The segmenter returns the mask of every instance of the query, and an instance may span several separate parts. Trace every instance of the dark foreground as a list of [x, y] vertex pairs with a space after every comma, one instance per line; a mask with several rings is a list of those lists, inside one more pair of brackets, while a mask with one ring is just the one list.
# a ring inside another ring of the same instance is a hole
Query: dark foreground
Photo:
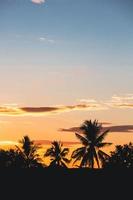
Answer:
[[45, 169], [39, 170], [36, 169], [32, 170], [0, 170], [0, 187], [1, 195], [5, 195], [4, 196], [3, 200], [8, 199], [24, 199], [28, 200], [37, 199], [37, 200], [44, 199], [74, 199], [72, 200], [79, 199], [104, 199], [108, 200], [109, 199], [120, 199], [122, 195], [122, 198], [128, 199], [132, 195], [133, 191], [133, 170], [99, 170], [77, 169], [56, 170], [50, 169]]

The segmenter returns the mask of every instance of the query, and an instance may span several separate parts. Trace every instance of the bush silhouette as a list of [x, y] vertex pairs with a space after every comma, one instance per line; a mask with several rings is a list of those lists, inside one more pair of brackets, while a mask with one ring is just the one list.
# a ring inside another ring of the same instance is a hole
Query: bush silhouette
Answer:
[[103, 162], [103, 168], [113, 168], [111, 169], [116, 168], [133, 168], [133, 144], [131, 143], [127, 144], [126, 144], [122, 146], [123, 145], [117, 145], [114, 151], [111, 152], [111, 156], [105, 159], [105, 162]]

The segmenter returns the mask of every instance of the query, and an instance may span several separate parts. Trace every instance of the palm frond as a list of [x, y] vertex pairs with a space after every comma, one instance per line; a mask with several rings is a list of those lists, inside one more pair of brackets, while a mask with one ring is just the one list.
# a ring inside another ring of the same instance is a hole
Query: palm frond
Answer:
[[81, 155], [81, 157], [84, 153], [86, 148], [85, 147], [81, 147], [79, 148], [78, 148], [72, 152], [72, 153], [71, 157], [74, 158], [75, 158], [79, 155]]
[[103, 156], [106, 157], [110, 157], [110, 156], [101, 150], [99, 150], [98, 153], [99, 153]]
[[72, 161], [70, 160], [69, 159], [64, 157], [64, 158], [61, 159], [68, 164]]
[[76, 137], [80, 140], [83, 145], [87, 146], [89, 144], [88, 140], [84, 137], [77, 133], [75, 133]]
[[82, 160], [80, 159], [84, 156], [85, 150], [87, 148], [84, 147], [80, 147], [82, 148], [79, 148], [73, 151], [71, 157], [72, 158], [74, 159], [73, 166], [77, 161]]
[[53, 148], [48, 148], [50, 149], [47, 149], [44, 155], [44, 157], [52, 156], [53, 158], [54, 154]]
[[107, 135], [109, 131], [110, 130], [106, 130], [104, 133], [100, 134], [100, 136], [96, 139], [95, 144], [101, 143], [105, 138]]
[[112, 143], [104, 142], [103, 143], [99, 143], [96, 145], [98, 148], [102, 148], [103, 147], [112, 145]]
[[64, 148], [61, 153], [61, 157], [62, 155], [63, 157], [67, 155], [69, 153], [69, 149], [68, 148]]
[[100, 150], [99, 149], [98, 154], [99, 158], [102, 164], [103, 167], [106, 161], [110, 156], [104, 152]]

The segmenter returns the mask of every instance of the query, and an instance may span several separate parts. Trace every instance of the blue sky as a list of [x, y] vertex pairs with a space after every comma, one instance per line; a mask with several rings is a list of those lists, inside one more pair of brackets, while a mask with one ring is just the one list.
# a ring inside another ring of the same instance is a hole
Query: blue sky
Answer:
[[[104, 83], [108, 81], [107, 86], [109, 87], [110, 93], [122, 93], [131, 92], [132, 88], [132, 79], [131, 75], [133, 71], [132, 65], [133, 61], [132, 55], [133, 53], [132, 45], [133, 47], [133, 25], [132, 14], [130, 10], [132, 3], [131, 1], [124, 1], [86, 0], [82, 1], [76, 0], [48, 0], [43, 4], [37, 4], [33, 3], [29, 0], [2, 0], [1, 3], [0, 26], [1, 24], [0, 41], [1, 45], [0, 52], [0, 67], [2, 72], [7, 74], [8, 77], [12, 76], [23, 77], [23, 74], [32, 72], [32, 77], [40, 78], [41, 74], [50, 76], [48, 72], [58, 72], [64, 75], [68, 72], [73, 74], [72, 78], [76, 81], [76, 72], [74, 75], [74, 71], [85, 71], [85, 74], [88, 73], [88, 85], [93, 84], [95, 88], [98, 83], [100, 88], [104, 87], [105, 91], [105, 95], [108, 94], [108, 90]], [[82, 84], [87, 85], [87, 77], [81, 76]], [[120, 74], [121, 78], [117, 81]], [[92, 76], [96, 76], [93, 80]], [[95, 78], [96, 83], [93, 82]]]
[[[132, 36], [133, 32], [133, 26], [132, 15], [119, 3], [114, 3], [114, 0], [110, 1], [100, 0], [102, 1], [94, 0], [86, 0], [82, 1], [76, 0], [71, 1], [67, 0], [47, 0], [46, 3], [40, 5], [34, 4], [29, 0], [21, 0], [17, 1], [13, 0], [2, 1], [1, 6], [2, 11], [0, 20], [1, 28], [1, 50], [5, 56], [5, 51], [9, 54], [9, 58], [12, 62], [17, 59], [25, 57], [24, 61], [27, 62], [52, 65], [67, 65], [68, 67], [72, 65], [89, 65], [87, 64], [97, 65], [100, 67], [110, 67], [113, 71], [115, 67], [122, 68], [126, 67], [130, 68], [132, 64], [132, 48], [133, 40]], [[44, 38], [55, 41], [53, 45], [49, 42], [39, 42], [39, 38]], [[32, 56], [36, 54], [36, 58]]]

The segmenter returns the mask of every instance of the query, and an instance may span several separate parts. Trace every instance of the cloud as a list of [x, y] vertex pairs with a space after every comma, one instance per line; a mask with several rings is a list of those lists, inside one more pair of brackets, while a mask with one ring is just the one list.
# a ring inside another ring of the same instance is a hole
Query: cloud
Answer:
[[31, 2], [37, 4], [41, 4], [47, 2], [44, 0], [31, 0]]
[[40, 37], [39, 40], [41, 41], [45, 41], [47, 39], [44, 37]]
[[110, 98], [112, 99], [106, 100], [100, 100], [100, 101], [93, 99], [87, 98], [89, 99], [83, 99], [77, 100], [80, 102], [86, 104], [93, 104], [105, 107], [107, 109], [116, 108], [123, 109], [121, 108], [125, 109], [123, 108], [128, 109], [133, 109], [133, 95], [132, 93], [130, 94], [126, 94], [121, 96], [117, 95], [114, 95]]
[[133, 104], [127, 103], [121, 103], [123, 104], [115, 105], [116, 106], [120, 108], [128, 108], [133, 109]]
[[21, 110], [27, 113], [37, 113], [50, 112], [58, 111], [59, 109], [60, 108], [52, 107], [25, 107], [21, 108]]
[[[132, 109], [133, 107], [133, 94], [126, 94], [128, 95], [120, 96], [115, 95], [110, 99], [112, 100], [104, 101], [99, 101], [92, 99], [85, 99], [77, 100], [80, 102], [74, 105], [61, 105], [53, 106], [45, 107], [47, 106], [41, 107], [19, 107], [18, 105], [14, 104], [9, 105], [7, 104], [0, 106], [0, 116], [6, 115], [11, 116], [18, 116], [33, 115], [31, 116], [44, 115], [56, 114], [74, 111], [90, 111], [107, 110], [112, 108], [119, 109], [125, 108], [126, 109]], [[103, 124], [106, 125], [110, 125], [108, 124]]]
[[94, 99], [79, 99], [81, 100], [77, 100], [83, 103], [96, 103], [98, 102]]
[[115, 126], [105, 127], [111, 131], [109, 132], [133, 132], [133, 125], [117, 125], [119, 126]]
[[[133, 133], [133, 125], [119, 125], [117, 126], [113, 126], [103, 127], [103, 130], [108, 130], [109, 128], [109, 132], [120, 132]], [[59, 129], [59, 131], [64, 132], [80, 132], [80, 130], [81, 132], [80, 127], [72, 127], [70, 128], [63, 128]]]
[[55, 42], [55, 40], [51, 39], [46, 38], [48, 37], [40, 37], [39, 40], [41, 42], [49, 43], [54, 44]]
[[114, 95], [110, 101], [108, 102], [107, 103], [108, 106], [116, 108], [123, 108], [132, 109], [133, 107], [133, 94], [126, 94], [122, 96]]
[[[81, 132], [80, 127], [72, 127], [70, 128], [63, 128], [59, 129], [59, 131], [64, 132], [80, 132], [80, 130]], [[101, 124], [106, 126], [107, 125], [111, 125], [111, 123], [107, 122], [101, 122]], [[108, 128], [107, 126], [106, 128]]]
[[64, 132], [80, 132], [80, 127], [73, 127], [69, 128], [60, 128], [59, 131]]
[[39, 115], [44, 115], [57, 114], [67, 112], [68, 112], [81, 110], [86, 111], [98, 110], [105, 109], [99, 105], [95, 104], [79, 104], [75, 105], [70, 105], [66, 106], [62, 105], [58, 106], [40, 107], [26, 107], [10, 106], [11, 105], [5, 106], [1, 106], [0, 109], [0, 115], [3, 116], [7, 115], [8, 116], [21, 116], [30, 115], [34, 116]]
[[0, 146], [3, 146], [8, 145], [6, 146], [11, 145], [19, 145], [19, 143], [14, 141], [0, 141]]

